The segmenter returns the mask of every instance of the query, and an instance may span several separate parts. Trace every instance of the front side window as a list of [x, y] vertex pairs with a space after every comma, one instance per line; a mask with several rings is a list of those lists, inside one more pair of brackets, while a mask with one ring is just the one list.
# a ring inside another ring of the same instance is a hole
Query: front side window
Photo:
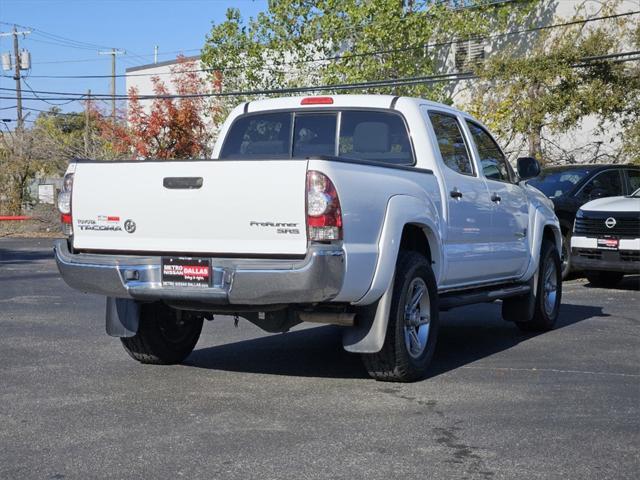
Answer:
[[477, 148], [481, 165], [485, 178], [499, 181], [510, 182], [511, 178], [508, 163], [504, 155], [492, 137], [480, 126], [472, 122], [467, 121], [473, 140]]
[[621, 176], [619, 170], [608, 170], [595, 175], [595, 177], [585, 184], [580, 193], [580, 198], [591, 199], [624, 195], [623, 190]]
[[457, 120], [454, 116], [446, 114], [430, 111], [429, 115], [438, 143], [439, 150], [444, 164], [449, 168], [461, 174], [468, 175], [473, 175], [473, 169], [469, 153]]

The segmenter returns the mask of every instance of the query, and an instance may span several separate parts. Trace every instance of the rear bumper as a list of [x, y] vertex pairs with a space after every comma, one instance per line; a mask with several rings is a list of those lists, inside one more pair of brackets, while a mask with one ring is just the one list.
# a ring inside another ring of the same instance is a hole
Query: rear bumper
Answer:
[[572, 266], [579, 270], [588, 270], [611, 271], [621, 272], [629, 274], [640, 274], [640, 251], [635, 250], [619, 250], [615, 251], [587, 248], [572, 248], [571, 258]]
[[180, 288], [163, 286], [161, 279], [161, 256], [142, 256], [71, 253], [66, 240], [59, 240], [53, 245], [57, 265], [63, 279], [71, 287], [84, 292], [101, 294], [109, 297], [126, 298], [144, 301], [164, 300], [170, 302], [191, 302], [199, 306], [232, 305], [263, 305], [328, 302], [339, 293], [344, 279], [345, 265], [344, 252], [339, 245], [313, 245], [303, 260], [222, 259], [212, 258], [212, 286], [207, 288]]

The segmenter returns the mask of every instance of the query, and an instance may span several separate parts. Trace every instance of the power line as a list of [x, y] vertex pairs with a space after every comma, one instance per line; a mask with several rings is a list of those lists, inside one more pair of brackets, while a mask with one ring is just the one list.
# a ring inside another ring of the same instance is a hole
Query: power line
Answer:
[[[408, 84], [423, 83], [428, 83], [432, 80], [437, 81], [454, 81], [460, 79], [478, 78], [469, 72], [450, 73], [392, 79], [333, 85], [297, 87], [280, 89], [245, 91], [213, 93], [183, 94], [149, 95], [137, 95], [136, 98], [140, 100], [157, 99], [189, 98], [234, 96], [253, 95], [271, 93], [278, 93], [301, 92], [318, 90], [347, 89], [354, 85], [358, 88], [376, 85], [381, 82], [386, 86], [391, 84], [396, 85], [402, 85], [404, 81]], [[581, 58], [579, 63], [571, 65], [576, 68], [583, 67], [601, 61], [633, 61], [640, 60], [640, 50], [626, 52], [621, 52]], [[34, 90], [27, 84], [30, 91], [35, 95], [39, 94], [46, 95], [62, 95], [67, 96], [60, 98], [47, 98], [46, 100], [82, 100], [86, 95], [74, 92], [44, 91]], [[125, 100], [131, 99], [131, 95], [114, 95], [101, 93], [103, 94], [92, 94], [92, 98], [106, 100], [110, 99]], [[15, 91], [13, 89], [0, 86], [0, 90], [9, 91]], [[69, 99], [70, 96], [78, 97], [73, 99]], [[42, 100], [42, 96], [36, 98]]]
[[[74, 63], [79, 63], [92, 62], [102, 60], [105, 58], [95, 59], [97, 58], [89, 58], [87, 59], [82, 59], [60, 60], [37, 62], [33, 62], [33, 64], [43, 65], [44, 64]], [[163, 56], [170, 55], [174, 55], [189, 52], [198, 52], [202, 49], [198, 48], [196, 49], [187, 49], [179, 50], [164, 52], [159, 52], [158, 55]], [[153, 57], [155, 54], [143, 54], [141, 55], [136, 55], [136, 57]]]
[[[107, 46], [76, 40], [66, 37], [51, 33], [37, 28], [31, 27], [15, 24], [17, 26], [21, 28], [29, 29], [33, 31], [34, 33], [49, 39], [57, 41], [60, 44], [75, 45], [79, 48], [101, 49], [105, 49], [112, 48]], [[9, 25], [15, 25], [13, 24], [2, 21], [0, 21], [0, 24]]]
[[[43, 98], [38, 95], [40, 92], [36, 90], [32, 89], [32, 88], [24, 78], [22, 80], [25, 85], [29, 91], [33, 94], [35, 98], [24, 98], [24, 100], [39, 100], [54, 106], [60, 106], [65, 105], [71, 103], [77, 99], [71, 99], [65, 98], [61, 99], [63, 103], [53, 103], [54, 99], [49, 99]], [[0, 88], [0, 90], [5, 90], [5, 88]]]
[[[292, 65], [334, 61], [404, 52], [413, 50], [434, 48], [453, 45], [468, 41], [481, 41], [539, 31], [582, 24], [640, 14], [640, 10], [627, 12], [583, 19], [549, 25], [509, 31], [483, 36], [470, 36], [463, 39], [450, 40], [446, 41], [405, 46], [400, 48], [378, 50], [367, 52], [344, 54], [312, 59], [293, 60], [280, 63], [276, 67], [266, 66], [258, 69], [275, 73], [289, 73], [278, 69], [278, 67]], [[68, 79], [111, 78], [111, 75], [31, 75], [30, 78], [61, 78]], [[246, 65], [219, 69], [214, 68], [189, 70], [182, 73], [210, 73], [216, 71], [226, 72], [224, 71], [246, 70]], [[169, 75], [173, 72], [159, 72], [157, 73], [143, 73], [117, 74], [116, 77], [128, 77]], [[183, 50], [174, 52], [168, 52], [163, 54], [186, 52], [190, 50]], [[85, 60], [72, 60], [68, 62], [80, 62]], [[136, 55], [136, 57], [153, 56], [151, 55]], [[86, 61], [93, 61], [92, 58]]]

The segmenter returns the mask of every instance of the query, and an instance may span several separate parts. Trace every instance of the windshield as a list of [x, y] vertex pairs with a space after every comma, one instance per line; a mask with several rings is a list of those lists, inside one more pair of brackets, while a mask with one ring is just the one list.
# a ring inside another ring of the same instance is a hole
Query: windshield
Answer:
[[313, 156], [336, 156], [358, 160], [368, 160], [398, 165], [410, 165], [414, 163], [410, 140], [403, 118], [398, 113], [372, 110], [316, 111], [291, 111], [267, 112], [244, 115], [235, 120], [227, 134], [220, 155], [220, 159], [274, 159], [307, 158]]
[[631, 194], [630, 196], [634, 198], [640, 198], [640, 188], [638, 189]]
[[587, 175], [591, 171], [588, 169], [570, 169], [572, 170], [550, 171], [543, 171], [540, 176], [530, 180], [527, 183], [543, 192], [548, 198], [556, 198], [564, 195], [571, 191], [575, 185]]

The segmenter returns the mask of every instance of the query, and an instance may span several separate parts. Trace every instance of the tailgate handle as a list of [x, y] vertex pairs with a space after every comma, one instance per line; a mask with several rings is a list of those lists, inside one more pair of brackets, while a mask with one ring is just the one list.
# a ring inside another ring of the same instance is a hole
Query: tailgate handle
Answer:
[[168, 189], [198, 189], [202, 187], [203, 183], [203, 177], [165, 177], [163, 180], [163, 186]]

